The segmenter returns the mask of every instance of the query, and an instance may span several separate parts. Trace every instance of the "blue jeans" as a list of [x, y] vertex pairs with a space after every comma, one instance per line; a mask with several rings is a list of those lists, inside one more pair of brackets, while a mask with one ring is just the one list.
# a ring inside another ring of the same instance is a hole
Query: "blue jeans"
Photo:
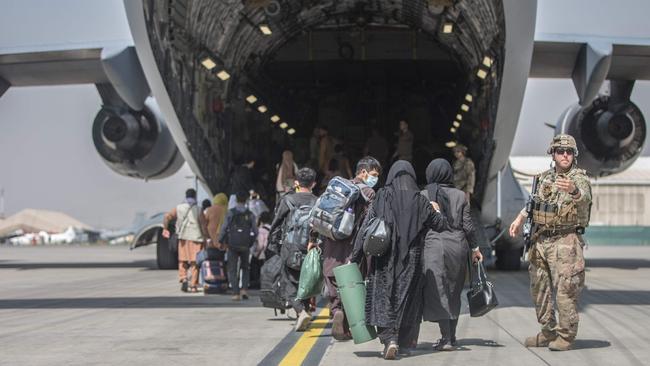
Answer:
[[238, 262], [240, 262], [240, 267], [243, 272], [242, 277], [242, 285], [241, 289], [247, 290], [249, 285], [249, 258], [250, 250], [247, 248], [239, 248], [229, 247], [228, 252], [228, 258], [227, 262], [229, 282], [234, 294], [239, 294], [240, 290], [239, 283], [239, 277]]

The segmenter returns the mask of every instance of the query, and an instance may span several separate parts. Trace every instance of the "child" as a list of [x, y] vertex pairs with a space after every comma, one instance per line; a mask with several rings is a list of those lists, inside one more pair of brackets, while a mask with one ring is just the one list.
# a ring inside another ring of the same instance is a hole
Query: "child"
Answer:
[[251, 248], [251, 252], [252, 256], [250, 270], [251, 288], [259, 288], [260, 284], [260, 270], [266, 259], [266, 252], [271, 225], [271, 214], [267, 211], [263, 211], [258, 218], [258, 234], [256, 242]]

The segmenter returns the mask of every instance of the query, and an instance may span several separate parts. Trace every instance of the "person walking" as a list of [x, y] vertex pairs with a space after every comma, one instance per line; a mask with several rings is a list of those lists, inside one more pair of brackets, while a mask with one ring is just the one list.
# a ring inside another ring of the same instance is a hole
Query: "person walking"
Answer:
[[361, 193], [355, 202], [351, 206], [355, 215], [354, 230], [349, 238], [340, 240], [336, 240], [325, 237], [321, 237], [322, 243], [323, 273], [329, 299], [330, 313], [333, 317], [332, 330], [332, 336], [337, 340], [346, 340], [351, 339], [348, 326], [334, 274], [334, 268], [346, 263], [352, 251], [353, 241], [360, 226], [375, 195], [373, 188], [377, 184], [381, 171], [381, 165], [374, 157], [366, 156], [357, 163], [356, 170], [356, 175], [352, 182], [360, 188]]
[[282, 154], [282, 161], [277, 170], [276, 187], [276, 191], [279, 195], [284, 194], [294, 189], [294, 183], [297, 170], [298, 172], [298, 167], [294, 161], [293, 157], [293, 153], [289, 150], [285, 150]]
[[[178, 240], [179, 281], [183, 292], [189, 291], [194, 292], [198, 291], [199, 272], [196, 260], [196, 255], [202, 248], [205, 242], [207, 235], [206, 221], [203, 213], [197, 203], [195, 190], [190, 188], [185, 192], [185, 201], [174, 208], [164, 216], [162, 237], [169, 238], [170, 234], [168, 227], [171, 221], [176, 220], [175, 230]], [[187, 274], [189, 268], [191, 276], [191, 282], [188, 286]]]
[[219, 193], [213, 197], [212, 205], [205, 212], [207, 230], [209, 235], [210, 240], [209, 247], [216, 248], [225, 252], [225, 246], [220, 243], [218, 239], [219, 233], [227, 212], [228, 198], [225, 193]]
[[431, 200], [437, 202], [449, 225], [449, 229], [441, 232], [428, 231], [425, 238], [422, 265], [422, 272], [424, 276], [424, 287], [423, 294], [424, 302], [423, 317], [425, 321], [437, 322], [440, 329], [441, 337], [434, 346], [435, 350], [443, 351], [452, 350], [456, 345], [456, 329], [460, 312], [461, 302], [461, 295], [464, 285], [467, 268], [467, 260], [470, 249], [473, 263], [482, 260], [482, 255], [479, 250], [471, 217], [469, 203], [465, 198], [465, 193], [453, 187], [453, 169], [447, 160], [441, 159], [435, 159], [428, 166], [426, 170], [427, 187], [422, 193]]
[[475, 166], [472, 160], [467, 155], [467, 147], [461, 144], [457, 144], [453, 149], [455, 160], [453, 164], [454, 178], [454, 186], [464, 192], [465, 192], [466, 200], [469, 202], [474, 190], [475, 182]]
[[258, 233], [255, 244], [251, 249], [250, 278], [249, 288], [259, 289], [261, 284], [261, 269], [266, 259], [266, 252], [268, 245], [268, 241], [271, 225], [272, 215], [267, 211], [262, 212], [257, 221]]
[[[307, 329], [311, 321], [310, 305], [308, 300], [296, 300], [302, 260], [307, 252], [308, 243], [313, 240], [309, 238], [309, 228], [294, 227], [294, 224], [304, 221], [304, 217], [298, 215], [309, 215], [309, 208], [313, 207], [318, 198], [311, 192], [315, 185], [316, 173], [312, 168], [301, 168], [297, 173], [296, 178], [297, 192], [284, 195], [278, 204], [275, 217], [271, 225], [271, 248], [275, 253], [279, 253], [284, 264], [282, 269], [281, 278], [282, 297], [290, 303], [298, 316], [295, 326], [295, 331], [303, 331]], [[302, 235], [306, 231], [307, 238]]]
[[[541, 331], [536, 335], [525, 339], [525, 347], [547, 347], [553, 351], [565, 351], [573, 348], [578, 329], [578, 299], [585, 282], [585, 262], [583, 254], [585, 243], [582, 235], [589, 222], [591, 204], [592, 200], [591, 185], [585, 171], [576, 167], [576, 159], [578, 152], [575, 140], [571, 135], [561, 134], [554, 137], [547, 152], [552, 156], [554, 167], [540, 174], [538, 178], [537, 190], [531, 193], [535, 201], [533, 212], [533, 222], [536, 228], [531, 238], [532, 246], [529, 253], [529, 272], [531, 293]], [[527, 213], [524, 208], [510, 226], [509, 233], [513, 238], [518, 234], [526, 219]], [[557, 303], [558, 319], [555, 314], [554, 305]]]
[[[371, 257], [370, 272], [367, 280], [366, 301], [366, 323], [377, 327], [379, 339], [384, 346], [383, 357], [387, 359], [395, 359], [400, 349], [407, 353], [409, 348], [414, 347], [417, 340], [417, 333], [422, 314], [422, 288], [420, 263], [425, 233], [430, 229], [441, 231], [448, 228], [436, 202], [431, 202], [421, 194], [416, 182], [416, 176], [412, 166], [408, 161], [399, 160], [393, 164], [388, 174], [385, 187], [379, 190], [359, 232], [366, 234], [370, 223], [375, 218], [383, 220], [391, 229], [390, 247], [384, 255]], [[366, 235], [357, 235], [350, 261], [359, 264], [363, 259], [363, 243]]]
[[[228, 276], [233, 294], [232, 301], [238, 301], [242, 299], [247, 300], [248, 296], [247, 292], [250, 278], [249, 265], [250, 248], [255, 242], [258, 233], [256, 223], [255, 215], [246, 207], [246, 203], [249, 196], [249, 192], [241, 191], [236, 194], [236, 206], [228, 211], [219, 235], [219, 242], [225, 244], [228, 250], [227, 257]], [[242, 274], [241, 279], [241, 287], [239, 286], [240, 276], [239, 278], [240, 270]]]

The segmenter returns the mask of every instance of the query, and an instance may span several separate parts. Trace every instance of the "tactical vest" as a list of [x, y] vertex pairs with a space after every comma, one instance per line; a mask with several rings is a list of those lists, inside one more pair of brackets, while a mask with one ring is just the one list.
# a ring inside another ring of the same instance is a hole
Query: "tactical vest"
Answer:
[[200, 228], [198, 219], [199, 217], [199, 208], [196, 204], [191, 206], [187, 203], [181, 203], [177, 208], [176, 232], [179, 239], [199, 242], [203, 242], [203, 236]]
[[[587, 180], [585, 170], [574, 168], [568, 172], [563, 174], [557, 174], [553, 168], [540, 175], [536, 192], [534, 192], [533, 215], [533, 221], [544, 229], [549, 229], [573, 227], [587, 227], [589, 223], [591, 207], [591, 200], [575, 200], [569, 193], [558, 190], [555, 185], [555, 181], [558, 177], [563, 176], [572, 180], [575, 182], [579, 179]], [[585, 192], [591, 196], [591, 187], [588, 185], [589, 192]]]

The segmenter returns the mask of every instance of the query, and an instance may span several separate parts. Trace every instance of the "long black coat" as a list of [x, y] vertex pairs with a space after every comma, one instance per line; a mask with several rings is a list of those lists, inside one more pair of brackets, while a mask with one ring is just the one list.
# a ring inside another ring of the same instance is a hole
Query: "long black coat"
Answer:
[[[377, 212], [386, 212], [379, 206], [392, 200], [400, 207], [409, 207], [412, 220], [404, 226], [404, 221], [398, 217], [380, 216], [392, 226], [392, 236], [391, 247], [387, 253], [380, 257], [372, 257], [368, 277], [365, 310], [367, 323], [379, 327], [397, 329], [419, 323], [422, 309], [421, 282], [421, 270], [420, 263], [424, 236], [429, 229], [440, 231], [447, 227], [444, 218], [433, 210], [429, 201], [417, 191], [397, 191], [390, 192], [383, 188], [378, 193], [362, 225], [356, 238], [351, 260], [359, 264], [363, 259], [363, 243], [370, 220], [378, 215]], [[406, 245], [398, 245], [406, 232], [415, 233]], [[417, 225], [416, 231], [411, 230]], [[395, 214], [400, 214], [398, 209]]]

